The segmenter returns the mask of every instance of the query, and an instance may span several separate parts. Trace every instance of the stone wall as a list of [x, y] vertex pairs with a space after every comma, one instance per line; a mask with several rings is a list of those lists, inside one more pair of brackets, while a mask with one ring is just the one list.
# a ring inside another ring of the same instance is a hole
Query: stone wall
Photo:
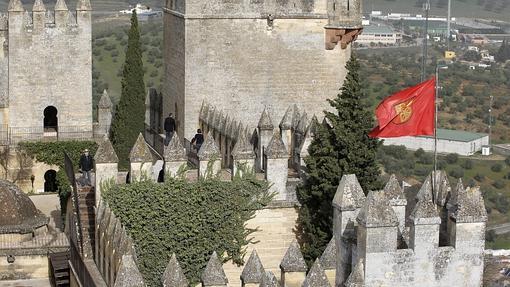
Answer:
[[53, 19], [45, 16], [47, 11], [42, 10], [34, 12], [9, 10], [8, 29], [9, 65], [8, 70], [9, 104], [9, 126], [19, 133], [33, 133], [42, 131], [44, 117], [43, 112], [46, 107], [54, 106], [58, 111], [59, 132], [77, 132], [65, 126], [79, 127], [80, 135], [86, 134], [92, 137], [92, 100], [91, 15], [90, 11], [56, 11]]
[[255, 128], [261, 111], [266, 107], [272, 118], [282, 118], [287, 108], [294, 104], [312, 114], [321, 115], [323, 110], [329, 108], [326, 99], [335, 97], [346, 75], [345, 64], [350, 55], [350, 49], [337, 48], [330, 50], [324, 49], [324, 28], [328, 23], [327, 16], [320, 14], [309, 14], [300, 17], [289, 16], [269, 20], [259, 12], [257, 17], [245, 15], [238, 17], [228, 12], [209, 18], [205, 16], [185, 18], [168, 8], [165, 12], [165, 60], [167, 80], [164, 87], [164, 115], [173, 112], [177, 116], [178, 132], [186, 138], [191, 138], [198, 125], [198, 116], [201, 104], [204, 100], [216, 106], [222, 107], [229, 116], [242, 119], [251, 128]]
[[2, 256], [2, 260], [0, 260], [0, 280], [32, 279], [37, 278], [48, 278], [48, 258], [46, 254], [41, 255], [19, 255], [15, 256], [15, 263], [10, 264], [5, 260], [5, 256]]

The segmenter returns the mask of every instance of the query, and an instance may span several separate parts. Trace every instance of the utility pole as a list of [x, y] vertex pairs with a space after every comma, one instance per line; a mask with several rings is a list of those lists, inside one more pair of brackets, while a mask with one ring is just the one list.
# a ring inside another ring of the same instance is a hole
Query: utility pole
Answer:
[[448, 0], [448, 8], [447, 25], [447, 33], [446, 37], [447, 45], [447, 51], [450, 51], [450, 38], [451, 34], [450, 30], [451, 28], [450, 24], [451, 18], [451, 0]]
[[426, 75], [427, 52], [428, 38], [428, 22], [430, 6], [430, 0], [426, 0], [428, 1], [424, 4], [425, 16], [426, 14], [424, 33], [423, 44], [422, 65], [421, 78], [421, 82], [425, 81]]
[[493, 97], [491, 94], [490, 98], [489, 109], [489, 137], [488, 142], [489, 146], [489, 150], [491, 150], [491, 143], [492, 125], [492, 111], [493, 101]]

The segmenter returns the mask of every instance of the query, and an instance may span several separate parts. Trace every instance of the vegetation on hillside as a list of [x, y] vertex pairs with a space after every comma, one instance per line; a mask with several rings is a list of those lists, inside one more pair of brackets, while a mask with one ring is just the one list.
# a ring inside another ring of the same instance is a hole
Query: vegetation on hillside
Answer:
[[256, 229], [245, 228], [245, 223], [255, 215], [255, 211], [268, 204], [271, 199], [266, 182], [257, 180], [253, 175], [245, 174], [242, 178], [238, 177], [231, 181], [222, 181], [218, 179], [210, 179], [191, 182], [181, 179], [169, 179], [163, 184], [147, 181], [138, 182], [127, 185], [112, 185], [104, 189], [103, 194], [110, 207], [126, 228], [135, 243], [139, 268], [149, 286], [162, 286], [161, 277], [172, 254], [176, 254], [178, 260], [192, 286], [196, 285], [213, 251], [217, 252], [224, 262], [230, 260], [239, 265], [244, 263], [245, 247], [254, 239], [250, 236]]
[[334, 108], [333, 112], [325, 112], [326, 121], [319, 125], [315, 136], [309, 148], [309, 157], [305, 158], [308, 171], [303, 185], [298, 186], [297, 193], [298, 199], [301, 204], [298, 220], [303, 253], [309, 263], [321, 255], [332, 236], [332, 201], [342, 174], [356, 174], [360, 183], [365, 191], [373, 190], [379, 187], [378, 178], [380, 172], [375, 160], [379, 140], [369, 138], [368, 134], [375, 124], [372, 115], [363, 102], [364, 96], [360, 85], [359, 72], [360, 67], [357, 59], [353, 56], [347, 63], [348, 73], [340, 93], [336, 98], [329, 100], [329, 104]]
[[128, 36], [127, 48], [121, 83], [121, 97], [119, 102], [116, 107], [111, 128], [111, 140], [119, 159], [119, 168], [127, 168], [129, 163], [129, 154], [139, 134], [144, 131], [145, 107], [145, 93], [144, 74], [142, 58], [142, 52], [140, 40], [140, 33], [138, 27], [138, 22], [136, 13], [132, 13], [131, 26]]

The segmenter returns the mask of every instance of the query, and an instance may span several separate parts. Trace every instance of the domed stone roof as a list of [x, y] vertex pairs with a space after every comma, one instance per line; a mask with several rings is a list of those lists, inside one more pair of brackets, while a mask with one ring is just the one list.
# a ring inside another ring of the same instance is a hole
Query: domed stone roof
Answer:
[[32, 232], [38, 228], [48, 224], [49, 219], [42, 214], [35, 206], [31, 199], [13, 183], [4, 180], [0, 180], [0, 234], [13, 233], [18, 233], [23, 234]]

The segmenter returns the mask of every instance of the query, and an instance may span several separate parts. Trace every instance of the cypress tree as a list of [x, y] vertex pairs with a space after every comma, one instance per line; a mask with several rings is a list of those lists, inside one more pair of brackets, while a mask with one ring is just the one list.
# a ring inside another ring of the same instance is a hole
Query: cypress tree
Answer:
[[376, 153], [380, 142], [376, 139], [369, 138], [368, 134], [374, 126], [372, 113], [362, 101], [366, 98], [362, 91], [358, 71], [360, 67], [357, 60], [353, 55], [346, 65], [348, 72], [340, 94], [334, 99], [328, 100], [330, 105], [335, 109], [331, 112], [325, 111], [325, 119], [318, 128], [315, 136], [309, 148], [309, 155], [305, 160], [308, 171], [304, 183], [298, 187], [297, 193], [301, 206], [298, 219], [303, 254], [309, 263], [321, 255], [332, 236], [332, 201], [341, 178], [343, 174], [356, 174], [359, 181], [365, 192], [381, 187], [378, 179], [380, 172], [376, 162]]
[[507, 40], [505, 38], [502, 43], [495, 56], [495, 60], [498, 62], [502, 62], [503, 63], [510, 59], [510, 45], [509, 45]]
[[135, 142], [139, 133], [144, 131], [145, 103], [145, 91], [144, 76], [140, 36], [136, 11], [134, 9], [131, 20], [131, 27], [128, 34], [128, 43], [122, 77], [121, 84], [121, 97], [116, 109], [111, 129], [111, 140], [119, 159], [119, 164], [120, 168], [127, 168], [129, 161], [129, 153]]

